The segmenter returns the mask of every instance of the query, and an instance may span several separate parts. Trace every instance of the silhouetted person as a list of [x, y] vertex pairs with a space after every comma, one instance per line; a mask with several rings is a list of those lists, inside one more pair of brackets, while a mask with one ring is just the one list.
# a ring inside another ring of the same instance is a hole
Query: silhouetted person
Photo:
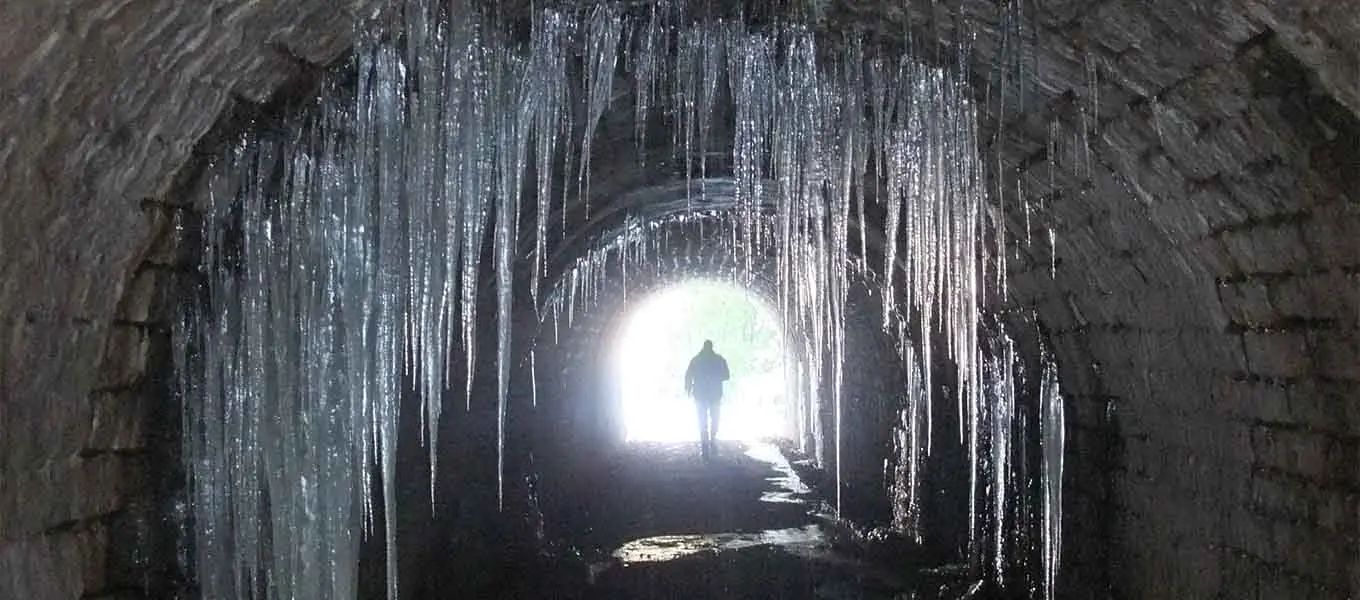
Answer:
[[714, 351], [712, 341], [705, 340], [701, 351], [691, 359], [685, 374], [685, 392], [694, 398], [698, 411], [700, 425], [701, 453], [704, 458], [709, 458], [715, 451], [714, 440], [718, 426], [720, 409], [720, 403], [723, 391], [723, 382], [731, 378], [726, 360]]

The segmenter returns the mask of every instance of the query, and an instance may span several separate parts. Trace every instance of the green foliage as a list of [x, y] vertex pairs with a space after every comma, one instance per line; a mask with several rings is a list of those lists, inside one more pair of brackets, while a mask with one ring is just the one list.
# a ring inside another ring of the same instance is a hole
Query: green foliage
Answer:
[[[743, 380], [782, 380], [783, 350], [780, 330], [774, 315], [747, 292], [731, 285], [709, 282], [695, 282], [663, 291], [659, 296], [647, 300], [647, 316], [655, 320], [645, 325], [646, 351], [655, 354], [646, 361], [647, 373], [639, 374], [654, 380], [658, 392], [672, 391], [682, 385], [684, 371], [689, 361], [701, 348], [704, 340], [712, 340], [716, 351], [728, 361], [733, 376], [727, 391], [742, 387]], [[639, 323], [630, 323], [630, 327], [638, 327]]]
[[781, 352], [778, 327], [772, 315], [754, 302], [748, 293], [726, 285], [706, 283], [693, 285], [692, 302], [678, 320], [684, 329], [683, 346], [698, 351], [704, 340], [713, 340], [716, 350], [727, 359], [735, 377], [741, 374], [763, 372], [780, 368]]

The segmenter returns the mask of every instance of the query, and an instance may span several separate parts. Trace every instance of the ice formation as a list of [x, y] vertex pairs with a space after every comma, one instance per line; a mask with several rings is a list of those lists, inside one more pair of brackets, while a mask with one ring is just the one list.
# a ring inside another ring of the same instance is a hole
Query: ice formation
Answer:
[[[1008, 527], [1021, 497], [1011, 463], [1017, 402], [1008, 365], [985, 374], [980, 325], [986, 289], [1006, 290], [1006, 214], [1018, 199], [1002, 176], [990, 194], [965, 43], [943, 67], [850, 44], [825, 47], [812, 31], [792, 21], [751, 29], [739, 22], [683, 18], [683, 4], [659, 1], [640, 11], [604, 3], [535, 12], [527, 43], [512, 43], [493, 18], [433, 0], [405, 0], [390, 29], [362, 24], [350, 70], [330, 77], [289, 135], [260, 131], [244, 137], [211, 165], [201, 244], [202, 291], [184, 310], [175, 330], [196, 533], [196, 577], [205, 598], [353, 598], [359, 536], [381, 529], [387, 537], [390, 596], [396, 597], [394, 518], [398, 399], [407, 384], [420, 395], [431, 470], [440, 419], [457, 417], [440, 404], [445, 390], [461, 382], [469, 406], [478, 363], [494, 351], [499, 437], [503, 462], [509, 368], [520, 353], [510, 327], [518, 309], [569, 323], [599, 294], [610, 260], [628, 269], [657, 268], [667, 240], [654, 235], [659, 223], [638, 222], [575, 259], [556, 280], [545, 281], [558, 239], [589, 216], [595, 137], [609, 108], [630, 93], [640, 157], [656, 159], [646, 123], [663, 113], [671, 124], [670, 151], [683, 165], [690, 200], [723, 193], [733, 201], [723, 215], [677, 214], [670, 219], [707, 219], [722, 230], [748, 272], [764, 256], [774, 256], [783, 324], [803, 346], [795, 370], [806, 401], [798, 410], [819, 461], [840, 441], [846, 300], [852, 273], [875, 270], [881, 291], [885, 329], [898, 338], [905, 378], [893, 484], [898, 529], [919, 538], [921, 465], [930, 455], [932, 370], [942, 357], [957, 367], [958, 435], [972, 463], [970, 549], [980, 557], [984, 530], [994, 532], [992, 569], [1002, 572]], [[1061, 532], [1062, 404], [1051, 368], [1045, 375], [1040, 413], [1044, 595], [1054, 590]], [[1006, 20], [1009, 63], [1002, 82], [1024, 87], [1032, 67], [1018, 1]], [[494, 288], [495, 348], [479, 348], [480, 291]], [[828, 432], [815, 417], [829, 401], [836, 421]], [[871, 238], [882, 245], [882, 264], [865, 263]], [[727, 152], [731, 172], [710, 163], [716, 151]], [[730, 146], [717, 132], [729, 115], [733, 123]], [[987, 379], [1010, 394], [986, 393]]]

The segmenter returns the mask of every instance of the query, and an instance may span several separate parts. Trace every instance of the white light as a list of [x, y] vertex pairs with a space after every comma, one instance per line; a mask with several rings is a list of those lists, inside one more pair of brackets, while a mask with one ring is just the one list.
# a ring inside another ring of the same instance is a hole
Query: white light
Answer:
[[[717, 437], [726, 440], [768, 439], [787, 436], [786, 393], [783, 339], [776, 332], [777, 319], [760, 301], [747, 292], [726, 284], [695, 282], [668, 289], [649, 297], [628, 316], [614, 351], [626, 436], [629, 441], [698, 441], [698, 416], [694, 401], [685, 394], [683, 386], [684, 371], [691, 357], [700, 349], [702, 339], [713, 339], [716, 351], [726, 356], [733, 377], [725, 386]], [[715, 322], [714, 306], [733, 306], [736, 310]], [[765, 357], [756, 364], [743, 364], [752, 356]], [[746, 331], [732, 331], [734, 325], [745, 325]], [[740, 315], [754, 315], [745, 320]]]

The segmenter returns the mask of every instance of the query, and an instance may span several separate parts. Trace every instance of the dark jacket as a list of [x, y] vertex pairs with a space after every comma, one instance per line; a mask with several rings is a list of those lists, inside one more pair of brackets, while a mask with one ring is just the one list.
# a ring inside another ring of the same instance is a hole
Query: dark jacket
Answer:
[[718, 401], [722, 395], [722, 383], [730, 378], [730, 373], [726, 360], [718, 354], [710, 350], [705, 350], [699, 352], [690, 362], [685, 374], [685, 390], [698, 401]]

